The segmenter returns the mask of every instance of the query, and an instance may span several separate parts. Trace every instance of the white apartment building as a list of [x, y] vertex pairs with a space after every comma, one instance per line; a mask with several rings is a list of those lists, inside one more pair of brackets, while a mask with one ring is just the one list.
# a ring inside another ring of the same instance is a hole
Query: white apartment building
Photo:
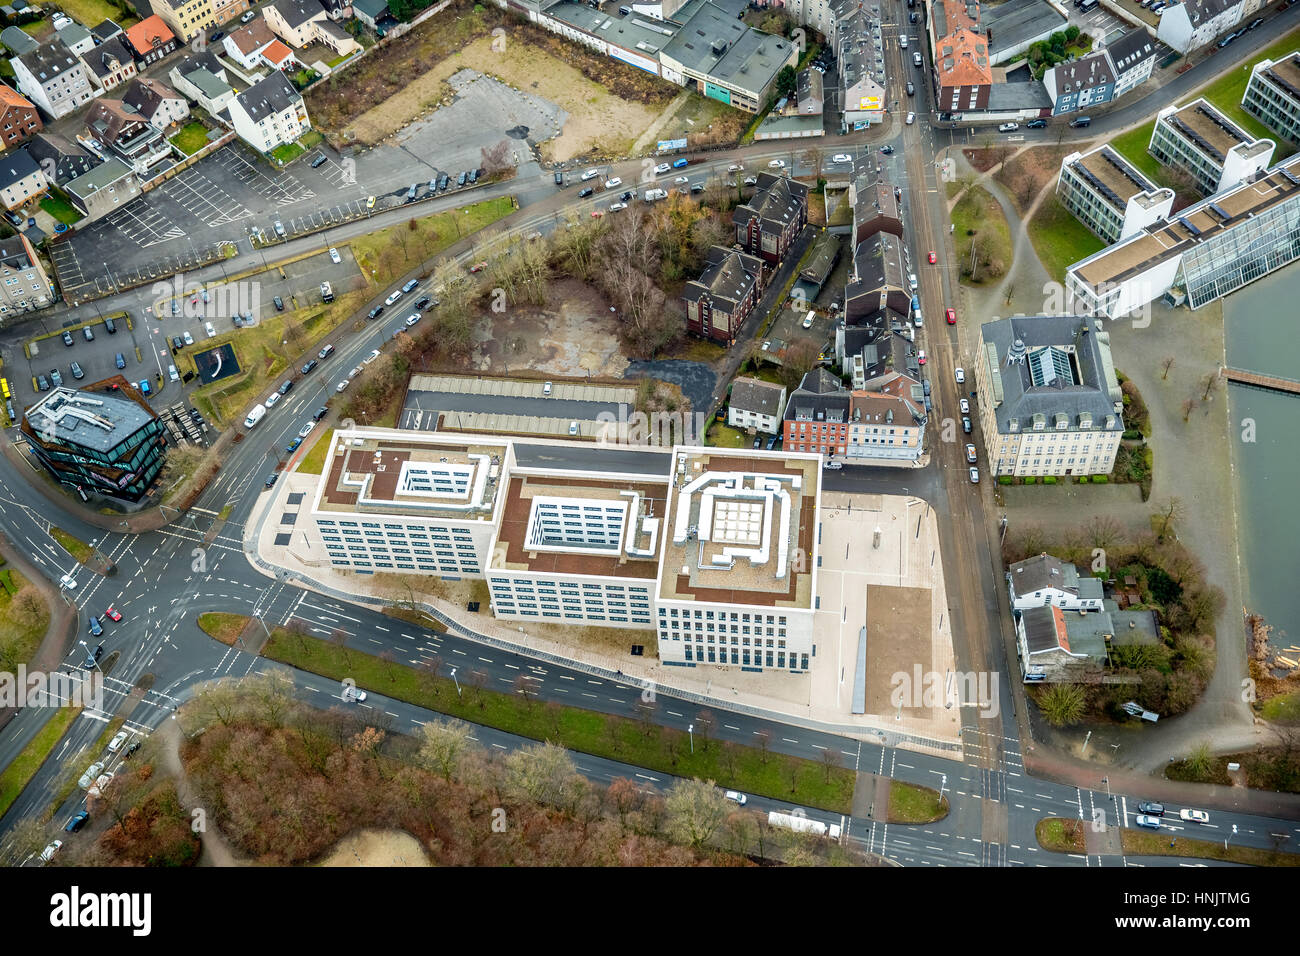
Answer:
[[1165, 9], [1159, 21], [1157, 36], [1160, 41], [1181, 53], [1186, 54], [1207, 44], [1265, 7], [1265, 0], [1184, 0]]
[[917, 460], [922, 453], [926, 416], [921, 406], [902, 396], [890, 394], [858, 390], [851, 393], [847, 456], [852, 461], [865, 462], [875, 460]]
[[1108, 145], [1102, 145], [1086, 153], [1072, 152], [1062, 160], [1056, 191], [1061, 202], [1075, 217], [1103, 240], [1113, 243], [1136, 233], [1170, 215], [1175, 195], [1172, 189], [1158, 187]]
[[745, 377], [735, 379], [732, 384], [728, 409], [728, 423], [732, 428], [753, 429], [758, 432], [775, 435], [781, 431], [787, 391], [783, 385]]
[[1208, 195], [1232, 188], [1268, 168], [1276, 145], [1270, 138], [1257, 140], [1230, 120], [1202, 97], [1182, 107], [1170, 106], [1159, 111], [1147, 151], [1162, 163], [1183, 169], [1191, 175], [1202, 193]]
[[237, 133], [243, 140], [261, 152], [268, 153], [278, 146], [296, 141], [312, 126], [303, 99], [282, 72], [274, 71], [249, 89], [235, 97], [230, 103], [229, 109], [232, 122]]
[[425, 573], [451, 577], [482, 576], [504, 499], [498, 492], [503, 471], [511, 450], [509, 444], [480, 444], [441, 440], [441, 436], [381, 429], [359, 429], [334, 433], [310, 513], [332, 566], [364, 573]]
[[993, 475], [1034, 476], [1110, 474], [1123, 431], [1122, 394], [1114, 370], [1108, 334], [1095, 327], [1091, 318], [1064, 316], [1016, 316], [983, 324], [974, 372], [980, 399], [979, 407], [988, 468]]
[[684, 666], [708, 664], [803, 673], [810, 671], [813, 645], [821, 466], [819, 454], [743, 452], [674, 447], [668, 512], [665, 517], [658, 577], [656, 608], [659, 657], [664, 664]]
[[1101, 579], [1090, 576], [1081, 576], [1074, 564], [1061, 561], [1053, 556], [1044, 553], [1009, 566], [1007, 577], [1012, 607], [1017, 610], [1048, 606], [1081, 611], [1102, 611], [1104, 595]]
[[91, 100], [95, 94], [84, 63], [56, 36], [35, 50], [10, 60], [18, 88], [32, 102], [56, 119], [73, 112]]

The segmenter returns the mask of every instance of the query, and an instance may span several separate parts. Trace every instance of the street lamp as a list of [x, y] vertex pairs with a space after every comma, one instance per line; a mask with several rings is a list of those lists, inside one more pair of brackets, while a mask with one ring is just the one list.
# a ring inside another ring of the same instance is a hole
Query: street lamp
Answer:
[[1107, 794], [1109, 800], [1113, 801], [1114, 797], [1110, 789], [1108, 781], [1108, 777], [1102, 777], [1102, 783], [1106, 785]]
[[451, 668], [450, 674], [455, 684], [458, 694], [458, 699], [463, 697], [456, 675], [456, 668]]
[[688, 726], [688, 733], [690, 740], [691, 753], [693, 754], [693, 723]]
[[1225, 837], [1225, 852], [1228, 847], [1228, 843], [1231, 835], [1236, 835], [1238, 830], [1237, 824], [1233, 824], [1231, 834]]

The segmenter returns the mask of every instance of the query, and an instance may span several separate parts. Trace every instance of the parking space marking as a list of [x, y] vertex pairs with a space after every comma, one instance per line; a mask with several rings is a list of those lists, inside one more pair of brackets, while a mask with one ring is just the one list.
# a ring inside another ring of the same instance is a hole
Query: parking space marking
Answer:
[[209, 228], [251, 217], [252, 211], [232, 197], [223, 189], [196, 169], [192, 168], [169, 181], [160, 191], [166, 196], [205, 220]]

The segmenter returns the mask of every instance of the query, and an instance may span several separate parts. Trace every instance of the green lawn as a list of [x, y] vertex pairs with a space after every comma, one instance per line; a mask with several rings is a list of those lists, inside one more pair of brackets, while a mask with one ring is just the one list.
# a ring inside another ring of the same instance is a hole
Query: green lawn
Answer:
[[[975, 186], [953, 207], [951, 218], [962, 283], [978, 284], [999, 279], [1010, 266], [1013, 248], [1009, 225], [997, 200], [983, 187]], [[975, 261], [974, 277], [970, 275], [973, 257]], [[975, 257], [971, 256], [973, 243], [976, 247]]]
[[[359, 237], [350, 243], [355, 258], [364, 275], [374, 272], [370, 279], [381, 287], [422, 261], [431, 258], [461, 239], [480, 231], [515, 211], [513, 197], [505, 196], [480, 202], [416, 220], [416, 229], [411, 231], [407, 222]], [[385, 253], [385, 249], [394, 246], [396, 236], [400, 256]]]
[[304, 149], [309, 149], [318, 145], [324, 141], [324, 135], [315, 129], [310, 129], [301, 136], [298, 142]]
[[0, 816], [6, 812], [40, 767], [81, 712], [81, 708], [63, 707], [53, 711], [50, 719], [28, 744], [0, 774]]
[[118, 7], [103, 0], [58, 0], [58, 8], [78, 22], [90, 29], [105, 19], [111, 19], [125, 30], [140, 21], [135, 17], [123, 17], [122, 11]]
[[1300, 866], [1300, 854], [1279, 852], [1258, 848], [1228, 844], [1226, 850], [1223, 842], [1197, 839], [1186, 836], [1187, 830], [1176, 833], [1163, 834], [1143, 831], [1131, 828], [1123, 828], [1121, 835], [1123, 849], [1126, 854], [1148, 856], [1170, 856], [1220, 860], [1254, 866]]
[[1271, 721], [1279, 721], [1287, 723], [1295, 723], [1300, 722], [1300, 692], [1289, 694], [1279, 695], [1269, 699], [1261, 706], [1261, 716], [1265, 719]]
[[51, 526], [50, 531], [50, 536], [81, 564], [85, 564], [93, 555], [93, 549], [87, 544], [61, 529]]
[[201, 122], [190, 122], [170, 138], [172, 142], [187, 155], [192, 155], [208, 143], [207, 135], [208, 130]]
[[736, 448], [749, 448], [752, 444], [752, 440], [743, 431], [721, 423], [716, 423], [707, 430], [705, 443], [710, 446]]
[[280, 145], [273, 149], [270, 154], [275, 159], [284, 164], [286, 164], [304, 153], [306, 149], [298, 143], [294, 142]]
[[57, 220], [68, 225], [72, 225], [84, 218], [82, 214], [66, 200], [60, 191], [52, 191], [39, 201], [40, 208], [48, 213]]
[[939, 793], [931, 788], [918, 786], [894, 780], [890, 784], [889, 822], [897, 824], [919, 824], [933, 822], [947, 815], [949, 807], [947, 798], [940, 798]]
[[[617, 717], [555, 703], [544, 704], [518, 691], [504, 693], [477, 687], [470, 665], [459, 668], [459, 689], [449, 677], [433, 677], [403, 665], [307, 636], [294, 636], [277, 627], [263, 651], [266, 657], [334, 679], [353, 678], [359, 687], [438, 712], [533, 739], [551, 741], [567, 749], [615, 759], [665, 773], [715, 781], [719, 785], [787, 801], [791, 804], [847, 813], [851, 806], [855, 775], [849, 768], [763, 751], [760, 746], [722, 746], [703, 729], [697, 716], [693, 745], [687, 734], [652, 722]], [[723, 715], [714, 713], [712, 720], [720, 722]]]
[[200, 629], [213, 638], [227, 645], [233, 645], [235, 641], [242, 632], [249, 620], [247, 616], [224, 612], [209, 612], [199, 615], [197, 622]]
[[1052, 279], [1063, 280], [1067, 267], [1104, 248], [1106, 244], [1078, 221], [1053, 195], [1046, 197], [1028, 226], [1030, 238], [1038, 257]]
[[19, 662], [30, 661], [46, 631], [50, 617], [48, 605], [42, 600], [43, 611], [29, 620], [11, 612], [10, 607], [14, 595], [29, 583], [17, 570], [4, 569], [5, 588], [0, 591], [0, 646], [7, 648], [13, 659]]
[[1155, 125], [1154, 120], [1114, 138], [1110, 143], [1112, 147], [1131, 162], [1142, 172], [1154, 181], [1158, 181], [1160, 177], [1161, 164], [1146, 151]]
[[323, 472], [324, 459], [329, 447], [335, 429], [330, 428], [319, 437], [309, 451], [299, 460], [296, 470], [301, 473], [319, 475]]

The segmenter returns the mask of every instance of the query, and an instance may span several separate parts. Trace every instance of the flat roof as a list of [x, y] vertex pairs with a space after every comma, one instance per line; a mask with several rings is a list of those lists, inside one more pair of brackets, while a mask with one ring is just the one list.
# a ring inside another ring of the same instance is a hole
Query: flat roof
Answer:
[[88, 391], [58, 386], [25, 411], [25, 418], [32, 428], [44, 441], [107, 453], [125, 441], [156, 417], [147, 407], [118, 391]]
[[1293, 52], [1285, 57], [1272, 63], [1273, 64], [1264, 70], [1271, 80], [1284, 88], [1295, 102], [1300, 104], [1300, 52]]
[[359, 431], [337, 432], [332, 437], [314, 510], [321, 513], [384, 515], [491, 522], [495, 510], [497, 495], [508, 449], [505, 443], [442, 441], [436, 434], [425, 437], [377, 435]]
[[1044, 37], [1059, 29], [1063, 29], [1066, 20], [1051, 5], [1040, 0], [1009, 0], [995, 6], [982, 6], [981, 11], [982, 25], [989, 38], [990, 53], [994, 58], [1003, 52]]
[[[1300, 154], [1279, 163], [1258, 179], [1211, 196], [1183, 210], [1175, 217], [1150, 225], [1140, 232], [1071, 266], [1070, 271], [1094, 289], [1108, 283], [1115, 284], [1142, 273], [1170, 255], [1185, 251], [1197, 239], [1204, 240], [1274, 206], [1300, 194]], [[1182, 222], [1190, 223], [1192, 230], [1188, 229]]]
[[663, 540], [658, 594], [662, 600], [809, 610], [813, 607], [814, 556], [820, 476], [820, 455], [721, 452], [679, 448], [674, 451], [671, 499]]
[[1164, 117], [1161, 121], [1170, 124], [1174, 130], [1208, 153], [1219, 163], [1223, 163], [1229, 150], [1243, 143], [1250, 144], [1256, 142], [1252, 137], [1203, 99], [1199, 99]]
[[1097, 190], [1117, 212], [1123, 215], [1127, 208], [1127, 203], [1135, 194], [1164, 192], [1108, 145], [1104, 145], [1081, 156], [1070, 165], [1077, 174], [1081, 170], [1088, 174], [1080, 176], [1096, 188], [1098, 184], [1106, 188]]
[[[515, 473], [510, 474], [503, 514], [488, 570], [652, 579], [656, 577], [668, 494], [668, 479], [573, 477]], [[608, 540], [603, 545], [583, 538], [577, 532], [570, 540], [547, 536], [540, 520], [547, 510], [562, 517], [565, 504], [575, 513], [583, 508], [600, 510], [604, 519], [601, 524], [609, 529]]]

